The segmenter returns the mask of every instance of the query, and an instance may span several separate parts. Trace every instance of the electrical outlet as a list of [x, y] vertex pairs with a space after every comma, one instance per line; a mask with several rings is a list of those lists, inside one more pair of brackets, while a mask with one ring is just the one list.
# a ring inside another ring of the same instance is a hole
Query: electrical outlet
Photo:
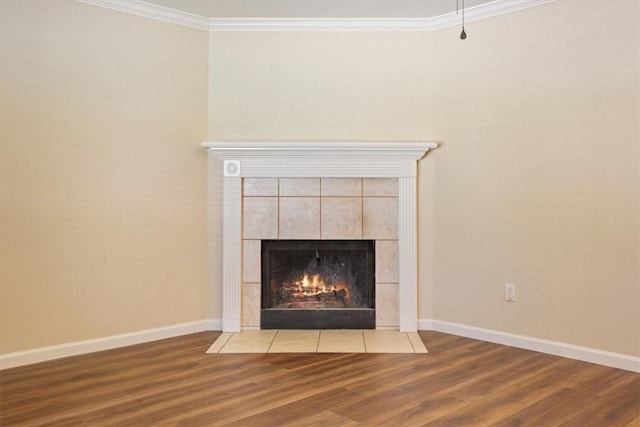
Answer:
[[510, 302], [515, 302], [516, 300], [516, 295], [515, 284], [510, 283], [506, 283], [508, 284], [505, 284], [505, 301]]

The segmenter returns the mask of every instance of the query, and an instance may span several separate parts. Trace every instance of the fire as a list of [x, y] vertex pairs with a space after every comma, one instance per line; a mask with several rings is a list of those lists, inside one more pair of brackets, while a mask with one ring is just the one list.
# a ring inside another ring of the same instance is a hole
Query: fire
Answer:
[[[290, 302], [303, 302], [307, 303], [320, 302], [323, 304], [332, 304], [338, 306], [348, 306], [350, 297], [347, 284], [343, 283], [335, 284], [327, 284], [320, 274], [309, 274], [305, 272], [301, 279], [293, 282], [293, 287], [289, 288], [288, 297]], [[285, 289], [288, 287], [285, 284]]]
[[297, 283], [301, 289], [301, 291], [306, 291], [311, 288], [315, 289], [319, 289], [326, 290], [326, 286], [323, 280], [321, 279], [319, 274], [313, 275], [310, 279], [309, 274], [305, 273], [303, 279]]
[[298, 287], [298, 291], [305, 296], [318, 295], [324, 293], [336, 291], [340, 289], [346, 289], [346, 285], [342, 284], [337, 286], [333, 285], [327, 285], [319, 274], [310, 275], [305, 273], [302, 279], [295, 282]]

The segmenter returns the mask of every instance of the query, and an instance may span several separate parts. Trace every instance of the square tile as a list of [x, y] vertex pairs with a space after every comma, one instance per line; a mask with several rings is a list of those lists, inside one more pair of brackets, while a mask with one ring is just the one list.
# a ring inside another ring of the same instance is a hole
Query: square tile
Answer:
[[274, 197], [243, 197], [243, 239], [274, 239], [278, 237], [278, 198]]
[[276, 330], [265, 330], [249, 331], [246, 330], [233, 334], [218, 353], [266, 353], [271, 345], [276, 334]]
[[399, 182], [397, 178], [363, 178], [363, 196], [378, 197], [397, 197], [399, 192]]
[[320, 335], [317, 352], [330, 353], [346, 352], [353, 353], [364, 353], [365, 351], [364, 338], [362, 330], [321, 330]]
[[417, 332], [409, 332], [411, 333], [407, 333], [407, 335], [414, 349], [415, 353], [428, 353], [428, 351], [424, 344], [424, 343]]
[[320, 239], [320, 198], [310, 197], [280, 197], [279, 222], [279, 239]]
[[368, 239], [398, 239], [398, 198], [363, 198], [363, 238]]
[[399, 297], [399, 285], [396, 283], [376, 283], [376, 327], [398, 327], [399, 323], [399, 315], [398, 311]]
[[310, 352], [317, 352], [318, 338], [321, 332], [317, 330], [279, 330], [276, 335], [271, 346], [268, 351], [270, 353], [287, 353]]
[[376, 265], [375, 269], [376, 273], [376, 281], [382, 283], [397, 283], [399, 280], [399, 273], [398, 240], [376, 240], [375, 257], [375, 261]]
[[414, 353], [413, 347], [406, 333], [396, 331], [364, 330], [364, 338], [367, 353]]
[[344, 196], [348, 197], [351, 196], [362, 197], [362, 178], [322, 178], [321, 183], [321, 196]]
[[261, 303], [261, 283], [242, 283], [242, 327], [260, 327]]
[[358, 239], [362, 238], [362, 198], [348, 197], [322, 197], [321, 222], [321, 237], [324, 239]]
[[226, 333], [224, 332], [220, 334], [220, 335], [212, 345], [206, 352], [207, 353], [218, 353], [221, 349], [227, 342], [233, 334], [231, 333]]
[[279, 185], [280, 186], [279, 193], [280, 196], [297, 196], [316, 197], [320, 196], [320, 178], [279, 178]]
[[428, 353], [418, 333], [407, 333], [401, 332], [397, 330], [244, 330], [238, 333], [222, 333], [206, 353], [271, 353], [296, 352], [313, 353], [317, 352], [328, 353]]
[[243, 178], [243, 196], [278, 196], [278, 178]]
[[261, 282], [261, 240], [243, 240], [242, 245], [242, 282]]

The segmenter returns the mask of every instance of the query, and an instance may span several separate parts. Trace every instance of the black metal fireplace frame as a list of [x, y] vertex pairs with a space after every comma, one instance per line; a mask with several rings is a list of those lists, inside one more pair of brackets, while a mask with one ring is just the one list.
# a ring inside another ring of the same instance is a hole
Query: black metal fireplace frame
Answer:
[[[261, 297], [261, 329], [375, 329], [375, 240], [262, 240], [261, 247], [262, 288]], [[310, 250], [311, 245], [321, 252], [335, 250], [342, 251], [346, 250], [363, 251], [366, 255], [366, 266], [369, 291], [367, 307], [361, 308], [335, 308], [313, 309], [275, 308], [269, 307], [268, 283], [269, 265], [269, 251], [278, 250], [298, 250], [302, 245], [308, 246], [303, 250]]]

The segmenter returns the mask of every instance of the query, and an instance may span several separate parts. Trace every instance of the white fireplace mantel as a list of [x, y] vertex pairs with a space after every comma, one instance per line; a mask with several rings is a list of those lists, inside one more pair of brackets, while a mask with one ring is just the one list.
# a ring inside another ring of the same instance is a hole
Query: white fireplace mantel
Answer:
[[[416, 189], [417, 161], [438, 144], [431, 142], [203, 142], [202, 146], [209, 150], [209, 171], [219, 170], [221, 159], [223, 168], [223, 302], [222, 324], [224, 332], [237, 332], [241, 330], [241, 319], [242, 303], [241, 297], [242, 223], [242, 177], [339, 177], [398, 178], [399, 183], [398, 204], [399, 276], [399, 330], [406, 332], [417, 331], [418, 318], [417, 283], [417, 193]], [[220, 197], [210, 191], [209, 197]], [[220, 206], [211, 199], [210, 205]]]

